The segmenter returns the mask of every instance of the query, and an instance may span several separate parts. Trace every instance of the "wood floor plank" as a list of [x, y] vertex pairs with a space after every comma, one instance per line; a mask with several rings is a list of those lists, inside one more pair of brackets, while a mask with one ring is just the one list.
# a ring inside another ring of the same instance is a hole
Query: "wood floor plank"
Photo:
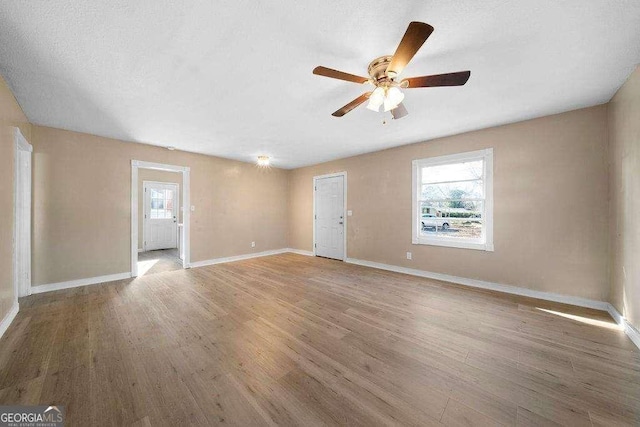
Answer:
[[235, 386], [233, 382], [227, 374], [221, 375], [211, 375], [193, 374], [186, 382], [186, 384], [199, 407], [203, 412], [206, 417], [209, 424], [221, 424], [235, 426], [246, 426], [266, 424], [266, 420], [254, 409], [239, 390]]
[[181, 271], [159, 268], [139, 278], [30, 296], [20, 300], [21, 311], [0, 341], [0, 404], [55, 404], [66, 406], [67, 425], [375, 425], [640, 425], [640, 352], [603, 312], [461, 286], [318, 258], [284, 254]]
[[517, 427], [558, 427], [562, 425], [539, 415], [524, 408], [518, 406], [517, 419]]
[[496, 421], [458, 402], [454, 399], [449, 399], [447, 405], [440, 421], [445, 425], [450, 426], [484, 426], [486, 427], [500, 425]]

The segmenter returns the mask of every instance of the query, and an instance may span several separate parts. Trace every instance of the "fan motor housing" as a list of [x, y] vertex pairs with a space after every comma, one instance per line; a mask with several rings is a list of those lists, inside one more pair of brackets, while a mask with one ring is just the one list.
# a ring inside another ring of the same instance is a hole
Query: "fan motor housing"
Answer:
[[369, 64], [368, 68], [368, 72], [370, 76], [373, 80], [377, 82], [381, 82], [386, 80], [390, 80], [389, 76], [386, 75], [386, 71], [389, 64], [391, 62], [392, 56], [382, 56], [375, 59]]

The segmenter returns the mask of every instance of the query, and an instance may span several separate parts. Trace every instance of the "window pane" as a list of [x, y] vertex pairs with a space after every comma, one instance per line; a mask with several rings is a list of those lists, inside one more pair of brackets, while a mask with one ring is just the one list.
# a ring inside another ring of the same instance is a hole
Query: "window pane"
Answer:
[[439, 183], [453, 181], [471, 180], [476, 179], [481, 179], [483, 174], [483, 160], [477, 160], [468, 162], [425, 167], [422, 170], [422, 184], [433, 183]]
[[433, 199], [437, 200], [448, 199], [458, 200], [463, 199], [483, 199], [484, 195], [483, 180], [476, 180], [474, 181], [467, 181], [450, 183], [430, 184], [423, 184], [421, 196], [422, 199]]
[[173, 217], [172, 212], [171, 210], [167, 209], [163, 211], [164, 213], [164, 218], [169, 219], [171, 219]]
[[421, 202], [420, 207], [420, 232], [422, 236], [462, 240], [470, 239], [477, 240], [482, 238], [482, 232], [483, 220], [482, 216], [483, 210], [483, 202], [472, 202], [468, 201], [460, 202]]
[[164, 200], [160, 199], [152, 199], [151, 202], [151, 209], [164, 209]]
[[173, 189], [154, 189], [152, 188], [150, 192], [150, 204], [149, 217], [152, 219], [173, 219], [174, 202], [175, 192]]

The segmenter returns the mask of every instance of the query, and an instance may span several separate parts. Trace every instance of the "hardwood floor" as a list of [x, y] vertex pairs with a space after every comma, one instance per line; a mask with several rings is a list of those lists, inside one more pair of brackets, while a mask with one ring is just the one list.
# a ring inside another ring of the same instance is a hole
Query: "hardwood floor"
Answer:
[[0, 404], [54, 404], [66, 406], [68, 425], [308, 425], [344, 424], [357, 425], [638, 425], [640, 421], [640, 353], [605, 313], [463, 287], [319, 258], [285, 254], [232, 263], [160, 273], [140, 278], [31, 296], [20, 300], [21, 311], [0, 342]]

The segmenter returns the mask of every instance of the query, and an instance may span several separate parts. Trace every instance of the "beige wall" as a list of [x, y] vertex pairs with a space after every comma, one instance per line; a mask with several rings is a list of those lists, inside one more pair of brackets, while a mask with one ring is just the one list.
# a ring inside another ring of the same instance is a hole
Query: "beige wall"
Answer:
[[[546, 291], [607, 301], [609, 290], [608, 283], [607, 128], [607, 106], [598, 106], [586, 109], [401, 147], [294, 170], [290, 178], [290, 247], [312, 251], [312, 176], [341, 171], [348, 172], [348, 208], [354, 212], [348, 219], [347, 242], [348, 257]], [[412, 159], [416, 159], [481, 149], [494, 147], [494, 252], [411, 244], [411, 216]], [[413, 252], [413, 261], [406, 260], [406, 251]]]
[[609, 103], [609, 160], [610, 206], [610, 242], [611, 262], [610, 266], [611, 302], [636, 328], [640, 330], [640, 67], [638, 67]]
[[[130, 271], [130, 159], [191, 166], [192, 194], [192, 262], [291, 246], [307, 250], [312, 250], [312, 176], [344, 170], [348, 171], [348, 208], [354, 211], [347, 232], [349, 257], [602, 300], [609, 300], [608, 267], [609, 246], [607, 140], [611, 138], [611, 182], [613, 227], [629, 230], [622, 238], [612, 231], [612, 301], [631, 319], [637, 319], [640, 309], [631, 307], [629, 299], [638, 300], [638, 289], [628, 285], [633, 281], [638, 282], [637, 267], [627, 261], [637, 253], [637, 223], [630, 212], [638, 211], [629, 205], [637, 196], [638, 152], [637, 131], [629, 115], [637, 111], [637, 101], [638, 71], [611, 103], [609, 118], [606, 105], [401, 147], [291, 171], [257, 168], [250, 164], [38, 126], [30, 126], [4, 82], [0, 81], [0, 142], [2, 146], [0, 191], [2, 219], [0, 226], [0, 317], [6, 313], [13, 297], [11, 255], [13, 200], [13, 139], [8, 126], [19, 124], [34, 147], [33, 285], [37, 285]], [[494, 147], [495, 175], [495, 252], [411, 245], [411, 159]], [[405, 260], [406, 251], [413, 252], [413, 261]], [[627, 279], [619, 274], [625, 264]], [[257, 241], [256, 249], [250, 248], [250, 241]], [[607, 118], [611, 123], [608, 135]]]
[[14, 199], [14, 126], [19, 127], [26, 138], [30, 141], [31, 129], [26, 117], [2, 77], [0, 75], [0, 322], [11, 309], [15, 296], [13, 285], [13, 243]]
[[180, 209], [182, 205], [182, 196], [183, 186], [182, 173], [139, 168], [138, 177], [138, 210], [139, 214], [138, 229], [138, 248], [140, 251], [143, 247], [143, 234], [144, 206], [143, 185], [144, 181], [152, 181], [172, 183], [177, 183], [179, 188], [178, 211], [178, 221], [182, 222], [182, 213]]
[[[286, 247], [287, 219], [286, 201], [289, 172], [275, 168], [261, 169], [252, 164], [149, 146], [45, 127], [33, 126], [34, 160], [33, 164], [34, 192], [33, 285], [38, 285], [126, 272], [130, 272], [130, 183], [132, 159], [191, 167], [191, 202], [195, 207], [191, 220], [191, 262]], [[256, 248], [250, 248], [251, 241], [256, 241]]]

